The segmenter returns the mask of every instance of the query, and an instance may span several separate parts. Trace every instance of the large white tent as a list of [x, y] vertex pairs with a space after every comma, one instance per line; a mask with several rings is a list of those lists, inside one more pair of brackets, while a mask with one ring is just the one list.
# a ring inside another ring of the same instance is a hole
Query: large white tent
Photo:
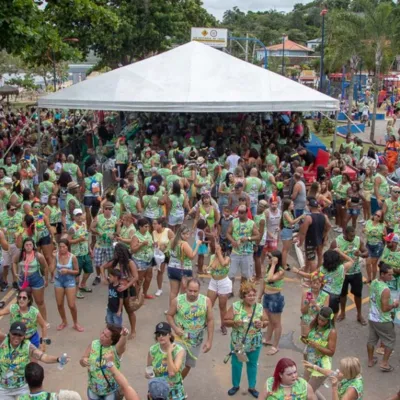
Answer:
[[253, 112], [276, 111], [330, 111], [339, 109], [339, 102], [331, 97], [272, 72], [248, 63], [215, 49], [197, 42], [191, 42], [169, 51], [82, 82], [39, 99], [39, 108], [59, 108], [128, 111], [169, 112]]

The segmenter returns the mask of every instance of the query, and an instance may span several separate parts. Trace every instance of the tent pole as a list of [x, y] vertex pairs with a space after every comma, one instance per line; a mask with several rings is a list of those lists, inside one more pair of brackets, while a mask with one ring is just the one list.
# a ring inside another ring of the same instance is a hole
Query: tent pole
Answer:
[[333, 152], [337, 151], [336, 150], [337, 134], [337, 129], [338, 119], [339, 111], [336, 111], [335, 114], [334, 134], [333, 135]]

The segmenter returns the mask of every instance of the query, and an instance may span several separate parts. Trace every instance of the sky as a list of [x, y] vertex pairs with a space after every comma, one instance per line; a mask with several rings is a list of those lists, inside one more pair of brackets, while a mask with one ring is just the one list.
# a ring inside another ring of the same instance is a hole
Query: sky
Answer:
[[308, 1], [294, 0], [203, 0], [204, 7], [219, 20], [222, 20], [223, 15], [225, 11], [231, 9], [236, 6], [242, 11], [246, 12], [250, 10], [251, 11], [263, 11], [273, 9], [280, 11], [290, 11], [296, 3], [302, 3]]

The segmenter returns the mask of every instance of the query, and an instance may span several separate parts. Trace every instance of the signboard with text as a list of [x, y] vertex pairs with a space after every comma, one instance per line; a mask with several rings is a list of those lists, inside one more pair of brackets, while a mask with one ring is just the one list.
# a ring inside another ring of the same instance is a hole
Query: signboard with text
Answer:
[[227, 47], [228, 35], [228, 30], [226, 29], [209, 28], [199, 27], [191, 27], [191, 41], [197, 41], [210, 46], [219, 48], [223, 48]]

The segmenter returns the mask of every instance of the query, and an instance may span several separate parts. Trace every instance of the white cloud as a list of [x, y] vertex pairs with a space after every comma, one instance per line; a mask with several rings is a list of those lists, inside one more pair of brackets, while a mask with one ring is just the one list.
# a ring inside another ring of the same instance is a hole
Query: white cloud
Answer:
[[225, 11], [231, 9], [236, 6], [242, 11], [246, 12], [251, 11], [257, 12], [258, 11], [265, 11], [273, 9], [280, 11], [290, 11], [296, 3], [301, 3], [304, 1], [298, 0], [203, 0], [204, 7], [219, 20], [222, 20], [223, 15]]

